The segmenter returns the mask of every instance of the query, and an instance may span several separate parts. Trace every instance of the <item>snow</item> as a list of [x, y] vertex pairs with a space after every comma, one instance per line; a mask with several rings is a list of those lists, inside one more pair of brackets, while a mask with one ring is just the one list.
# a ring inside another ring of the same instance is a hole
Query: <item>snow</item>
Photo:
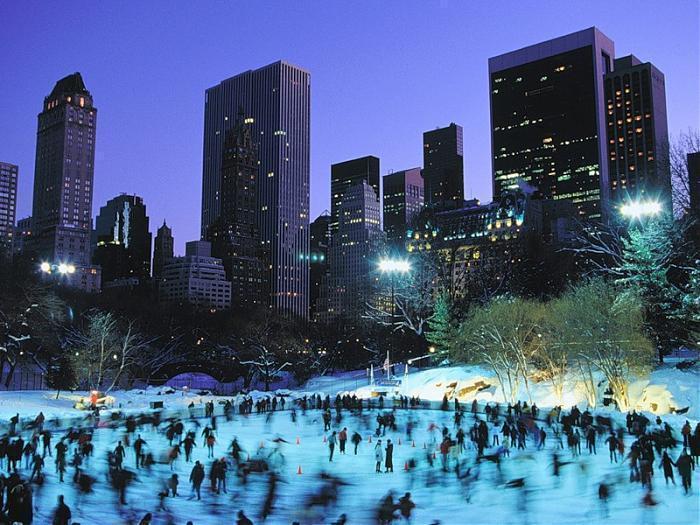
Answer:
[[[356, 457], [349, 442], [347, 455], [337, 455], [329, 464], [320, 411], [309, 411], [292, 423], [289, 410], [274, 413], [268, 421], [266, 415], [234, 416], [233, 421], [218, 420], [216, 455], [220, 458], [235, 435], [250, 457], [275, 455], [281, 477], [275, 511], [265, 524], [289, 524], [296, 520], [302, 524], [331, 523], [344, 511], [350, 524], [376, 523], [375, 512], [380, 499], [391, 489], [397, 498], [409, 489], [416, 504], [414, 524], [427, 524], [439, 519], [442, 524], [529, 524], [636, 523], [652, 518], [640, 505], [643, 492], [639, 484], [628, 483], [628, 464], [610, 464], [604, 443], [598, 442], [598, 456], [583, 453], [582, 458], [564, 466], [559, 487], [551, 475], [551, 460], [555, 445], [550, 433], [545, 451], [536, 451], [529, 438], [527, 451], [511, 450], [511, 457], [504, 460], [502, 480], [492, 464], [482, 462], [469, 504], [453, 473], [443, 475], [438, 466], [429, 467], [425, 455], [436, 450], [429, 425], [447, 426], [454, 436], [452, 413], [435, 410], [396, 410], [398, 431], [386, 434], [394, 443], [394, 473], [374, 474], [374, 437], [368, 442], [375, 427], [376, 409], [359, 416], [346, 414], [337, 431], [346, 425], [350, 434], [357, 430], [364, 437]], [[251, 474], [248, 486], [242, 488], [230, 469], [227, 481], [229, 494], [215, 495], [204, 482], [201, 502], [191, 499], [188, 479], [191, 466], [181, 458], [174, 467], [180, 479], [179, 496], [165, 500], [169, 512], [158, 510], [158, 493], [171, 472], [166, 464], [156, 464], [150, 476], [140, 471], [127, 492], [127, 506], [118, 506], [114, 492], [105, 480], [106, 454], [123, 436], [123, 429], [98, 428], [94, 434], [95, 456], [86, 470], [97, 478], [95, 490], [78, 504], [70, 467], [64, 484], [58, 483], [52, 458], [47, 458], [45, 485], [35, 488], [35, 523], [48, 523], [58, 493], [63, 493], [77, 523], [136, 523], [147, 512], [153, 512], [155, 525], [193, 521], [194, 525], [233, 523], [240, 508], [257, 524], [267, 485], [264, 474]], [[458, 392], [480, 381], [493, 382], [488, 370], [471, 367], [452, 367], [423, 370], [411, 374], [400, 387], [401, 393], [439, 402], [447, 389]], [[55, 400], [55, 392], [1, 392], [0, 397], [0, 418], [5, 420], [18, 411], [25, 417], [41, 411], [48, 417], [84, 417], [85, 412], [71, 408], [85, 393], [65, 393]], [[188, 417], [188, 404], [214, 400], [220, 412], [219, 397], [161, 387], [138, 390], [113, 392], [116, 408], [136, 413], [147, 409], [151, 401], [164, 401], [165, 413]], [[694, 471], [694, 492], [685, 497], [680, 486], [666, 486], [655, 465], [654, 496], [661, 504], [651, 511], [657, 524], [697, 523], [700, 512], [698, 489], [700, 469]], [[698, 369], [685, 372], [665, 366], [653, 373], [648, 383], [635, 388], [651, 397], [667, 391], [678, 405], [689, 404], [696, 415], [698, 396]], [[290, 397], [300, 397], [304, 391], [323, 391], [333, 395], [339, 390], [354, 390], [369, 398], [373, 387], [353, 385], [367, 383], [364, 371], [311, 380], [302, 390], [277, 392]], [[321, 471], [338, 476], [349, 485], [341, 489], [339, 503], [325, 512], [307, 510], [306, 499], [321, 488]], [[157, 459], [168, 449], [164, 435], [149, 428], [139, 430]], [[597, 498], [597, 484], [603, 480], [613, 484], [609, 518], [602, 518]], [[526, 478], [527, 521], [520, 510], [522, 490], [504, 488], [503, 481], [522, 477]], [[210, 461], [199, 433], [193, 459], [202, 461], [208, 474]], [[537, 405], [545, 408], [548, 394], [546, 385], [532, 386]], [[498, 399], [499, 392], [491, 387], [475, 394], [481, 401]], [[411, 475], [402, 469], [409, 458], [417, 461], [414, 484], [410, 486]], [[413, 441], [408, 440], [404, 429], [409, 418], [415, 421]], [[662, 416], [678, 430], [685, 416]], [[125, 466], [135, 471], [133, 450], [128, 449]], [[206, 423], [187, 419], [185, 428]], [[476, 452], [468, 449], [462, 457], [472, 460]], [[561, 451], [563, 461], [572, 461], [568, 450]], [[255, 391], [251, 394], [256, 399], [270, 394]], [[274, 444], [277, 437], [285, 439], [289, 444]], [[463, 426], [472, 425], [471, 415]], [[627, 435], [626, 448], [632, 443]], [[671, 454], [676, 459], [678, 447]]]
[[[506, 402], [499, 387], [497, 379], [489, 369], [476, 366], [452, 366], [411, 372], [408, 376], [400, 375], [393, 376], [402, 381], [399, 387], [384, 387], [380, 385], [366, 385], [354, 388], [341, 388], [349, 383], [347, 378], [328, 378], [328, 387], [318, 378], [304, 385], [333, 395], [338, 391], [354, 392], [358, 397], [367, 398], [372, 397], [373, 392], [385, 392], [391, 395], [416, 396], [428, 401], [441, 401], [445, 394], [451, 400], [456, 396], [462, 402], [471, 402], [474, 398], [479, 402]], [[700, 366], [696, 365], [684, 371], [668, 364], [657, 368], [646, 378], [638, 378], [630, 384], [629, 394], [631, 406], [639, 411], [646, 411], [662, 415], [671, 413], [671, 408], [677, 409], [690, 408], [684, 416], [693, 420], [700, 420]], [[560, 405], [585, 407], [587, 403], [584, 389], [575, 378], [568, 376], [565, 382], [563, 400], [559, 401], [553, 393], [550, 383], [544, 382], [530, 384], [532, 399], [540, 408]], [[527, 400], [528, 396], [525, 387], [521, 384], [517, 399]], [[598, 401], [603, 401], [604, 381], [598, 391]], [[595, 381], [603, 382], [602, 376], [598, 376]], [[483, 385], [491, 386], [484, 390]], [[374, 377], [380, 378], [381, 372]]]

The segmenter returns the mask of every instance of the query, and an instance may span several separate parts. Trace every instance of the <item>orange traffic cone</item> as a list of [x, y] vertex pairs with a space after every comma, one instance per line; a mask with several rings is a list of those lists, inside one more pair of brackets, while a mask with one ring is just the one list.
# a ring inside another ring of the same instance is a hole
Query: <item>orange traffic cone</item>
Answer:
[[300, 465], [298, 466], [297, 475], [302, 475], [302, 469]]
[[433, 456], [434, 461], [436, 459], [436, 455], [434, 451]]
[[296, 439], [296, 444], [299, 445], [300, 443], [300, 439], [298, 436]]
[[372, 437], [370, 434], [369, 439], [369, 441], [367, 442], [372, 443]]
[[408, 462], [405, 462], [404, 469], [404, 471], [408, 471], [409, 469]]
[[262, 441], [260, 443], [260, 447], [258, 448], [264, 448], [264, 442]]
[[327, 438], [324, 434], [323, 441], [323, 443], [326, 443], [327, 442]]
[[398, 441], [398, 445], [399, 445], [403, 444], [401, 442], [401, 440], [399, 437]]
[[427, 449], [427, 447], [425, 443], [424, 444], [423, 448], [424, 450]]
[[415, 440], [413, 440], [412, 443], [412, 448], [415, 448], [416, 446], [415, 444]]

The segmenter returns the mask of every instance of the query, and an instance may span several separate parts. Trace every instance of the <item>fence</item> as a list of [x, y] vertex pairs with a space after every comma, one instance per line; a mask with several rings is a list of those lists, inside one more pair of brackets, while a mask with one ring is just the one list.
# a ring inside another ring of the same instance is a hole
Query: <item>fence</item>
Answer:
[[3, 371], [3, 379], [0, 385], [0, 391], [44, 390], [48, 390], [48, 385], [46, 384], [45, 375], [40, 370], [31, 368], [16, 368], [11, 375], [11, 379], [8, 386], [6, 386], [7, 380], [6, 374], [10, 371], [8, 366]]

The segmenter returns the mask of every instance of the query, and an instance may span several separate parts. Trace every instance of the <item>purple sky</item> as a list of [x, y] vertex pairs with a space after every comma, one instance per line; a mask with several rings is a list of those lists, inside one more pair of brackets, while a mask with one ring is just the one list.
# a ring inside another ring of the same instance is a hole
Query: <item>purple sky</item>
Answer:
[[422, 164], [422, 132], [455, 121], [464, 127], [466, 196], [490, 200], [491, 190], [487, 63], [488, 57], [595, 25], [615, 41], [617, 56], [631, 53], [656, 64], [666, 75], [669, 128], [672, 134], [698, 126], [700, 89], [699, 9], [697, 0], [651, 1], [515, 1], [511, 2], [423, 1], [252, 1], [190, 2], [182, 1], [56, 2], [17, 0], [0, 5], [0, 160], [20, 165], [18, 218], [31, 214], [37, 112], [58, 78], [80, 70], [98, 108], [94, 209], [122, 191], [144, 196], [153, 231], [165, 218], [173, 228], [178, 252], [199, 233], [202, 165], [203, 96], [205, 88], [242, 71], [284, 59], [310, 70], [312, 81], [311, 201], [312, 219], [329, 206], [329, 164], [369, 153], [380, 157], [382, 174]]

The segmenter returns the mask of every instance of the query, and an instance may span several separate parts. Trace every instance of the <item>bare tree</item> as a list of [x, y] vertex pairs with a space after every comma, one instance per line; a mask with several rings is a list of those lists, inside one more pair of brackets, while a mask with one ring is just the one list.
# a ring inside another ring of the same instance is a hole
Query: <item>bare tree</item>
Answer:
[[264, 383], [266, 392], [269, 388], [271, 383], [281, 371], [291, 366], [301, 352], [302, 348], [299, 339], [289, 328], [285, 320], [268, 312], [263, 312], [260, 317], [248, 323], [245, 327], [242, 336], [234, 339], [230, 345], [225, 345], [232, 355], [236, 356], [241, 365], [247, 367], [249, 371], [245, 384], [250, 385], [256, 378], [260, 378]]
[[671, 141], [667, 150], [659, 160], [659, 166], [670, 173], [671, 176], [673, 201], [674, 209], [677, 215], [682, 215], [690, 210], [690, 186], [688, 160], [687, 156], [689, 153], [700, 152], [700, 134], [697, 129], [691, 129], [686, 132], [681, 132], [676, 138]]
[[173, 335], [163, 343], [161, 343], [162, 339], [156, 339], [149, 344], [145, 345], [135, 364], [132, 376], [137, 376], [149, 383], [152, 378], [173, 364], [186, 362], [186, 358], [182, 351], [182, 334]]
[[528, 397], [532, 401], [529, 384], [532, 373], [531, 365], [534, 356], [542, 346], [541, 327], [543, 322], [544, 310], [541, 304], [535, 301], [518, 298], [501, 297], [494, 300], [487, 305], [473, 308], [471, 314], [460, 326], [456, 344], [452, 348], [453, 355], [459, 360], [488, 365], [496, 375], [505, 398], [512, 402], [516, 402], [521, 380], [523, 381]]
[[367, 303], [365, 312], [362, 317], [383, 326], [391, 327], [393, 331], [406, 330], [412, 332], [419, 336], [423, 336], [428, 321], [431, 317], [434, 304], [437, 279], [437, 272], [434, 259], [427, 253], [413, 255], [409, 258], [410, 270], [406, 275], [390, 276], [392, 289], [392, 294], [387, 294], [385, 289], [380, 293], [381, 299], [377, 301]]
[[109, 312], [96, 311], [87, 315], [85, 329], [70, 329], [67, 335], [67, 346], [70, 352], [71, 363], [79, 382], [92, 389], [108, 392], [114, 389], [124, 374], [134, 366], [141, 351], [151, 343], [136, 331], [133, 320], [129, 322], [122, 328], [117, 318]]
[[620, 410], [627, 410], [629, 406], [628, 387], [631, 377], [637, 374], [646, 373], [650, 370], [654, 354], [653, 346], [643, 331], [643, 309], [639, 297], [632, 291], [624, 291], [601, 279], [595, 279], [572, 288], [558, 300], [553, 314], [559, 327], [555, 343], [566, 349], [588, 391], [593, 386], [593, 370], [599, 370], [606, 379]]

